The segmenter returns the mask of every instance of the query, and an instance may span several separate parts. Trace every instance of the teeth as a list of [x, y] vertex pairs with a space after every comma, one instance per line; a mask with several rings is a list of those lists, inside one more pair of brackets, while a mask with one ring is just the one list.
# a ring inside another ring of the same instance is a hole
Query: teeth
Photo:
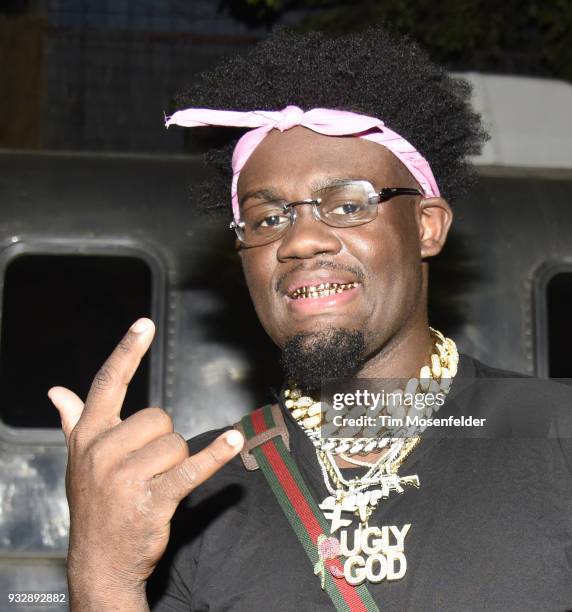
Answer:
[[292, 300], [293, 299], [326, 297], [358, 286], [358, 282], [353, 282], [351, 283], [323, 283], [316, 286], [305, 286], [297, 288], [291, 295]]

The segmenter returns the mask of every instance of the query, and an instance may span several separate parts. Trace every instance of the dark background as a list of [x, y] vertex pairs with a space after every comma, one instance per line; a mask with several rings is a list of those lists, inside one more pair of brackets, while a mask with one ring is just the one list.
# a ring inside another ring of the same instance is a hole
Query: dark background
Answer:
[[181, 130], [172, 130], [166, 135], [161, 121], [163, 111], [171, 111], [173, 94], [198, 73], [223, 56], [263, 38], [276, 24], [286, 24], [301, 30], [320, 29], [334, 35], [382, 22], [389, 31], [410, 36], [427, 48], [433, 59], [453, 70], [550, 77], [572, 81], [572, 3], [568, 0], [509, 0], [503, 3], [491, 0], [358, 0], [351, 2], [320, 0], [153, 0], [3, 0], [0, 4], [0, 147], [59, 150], [181, 153], [186, 148]]

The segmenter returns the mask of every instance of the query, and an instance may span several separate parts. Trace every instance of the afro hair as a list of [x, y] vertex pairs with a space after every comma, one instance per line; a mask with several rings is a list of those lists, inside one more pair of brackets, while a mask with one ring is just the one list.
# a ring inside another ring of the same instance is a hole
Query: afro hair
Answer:
[[[296, 105], [305, 110], [318, 107], [353, 111], [378, 118], [413, 144], [429, 162], [443, 196], [453, 203], [464, 195], [474, 180], [474, 172], [468, 156], [478, 154], [487, 138], [479, 117], [470, 106], [471, 87], [467, 81], [450, 76], [444, 69], [431, 62], [426, 52], [409, 38], [395, 39], [380, 27], [372, 27], [363, 31], [333, 38], [318, 32], [300, 34], [287, 29], [278, 29], [268, 38], [203, 74], [176, 97], [177, 108], [196, 107], [235, 110], [279, 110], [288, 105]], [[214, 177], [198, 187], [193, 198], [203, 212], [229, 211], [231, 171], [230, 158], [237, 139], [218, 149], [212, 149], [206, 153], [206, 163], [216, 170]]]

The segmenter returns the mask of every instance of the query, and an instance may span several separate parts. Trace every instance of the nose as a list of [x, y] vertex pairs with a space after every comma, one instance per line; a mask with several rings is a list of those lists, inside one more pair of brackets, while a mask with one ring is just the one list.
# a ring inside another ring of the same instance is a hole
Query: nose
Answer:
[[306, 259], [325, 254], [334, 255], [340, 251], [342, 246], [334, 228], [327, 225], [314, 216], [311, 203], [296, 206], [296, 217], [293, 223], [281, 240], [277, 253], [278, 261], [285, 261], [289, 259]]

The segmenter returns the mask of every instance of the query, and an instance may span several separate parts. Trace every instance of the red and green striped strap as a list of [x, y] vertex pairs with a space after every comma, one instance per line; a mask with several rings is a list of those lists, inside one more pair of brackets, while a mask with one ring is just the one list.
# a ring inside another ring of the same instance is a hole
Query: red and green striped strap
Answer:
[[[276, 498], [315, 569], [325, 560], [319, 554], [318, 541], [327, 538], [329, 528], [326, 520], [304, 481], [298, 468], [281, 437], [276, 436], [251, 449], [251, 451], [270, 486]], [[355, 587], [347, 583], [343, 577], [343, 566], [339, 557], [325, 561], [329, 567], [322, 566], [321, 578], [325, 589], [337, 610], [347, 612], [375, 611], [379, 610], [366, 587], [362, 585]], [[271, 406], [267, 405], [243, 417], [241, 423], [247, 440], [275, 426]], [[336, 579], [331, 571], [340, 576]]]

